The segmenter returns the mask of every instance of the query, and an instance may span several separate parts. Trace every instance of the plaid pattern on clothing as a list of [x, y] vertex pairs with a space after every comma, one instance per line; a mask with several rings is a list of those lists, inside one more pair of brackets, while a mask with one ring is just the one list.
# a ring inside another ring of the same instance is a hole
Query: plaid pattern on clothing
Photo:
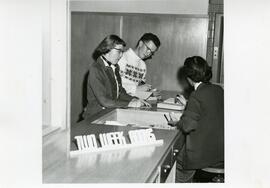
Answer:
[[138, 82], [145, 81], [144, 74], [145, 76], [146, 70], [147, 69], [141, 69], [131, 65], [127, 64], [126, 65], [125, 70], [120, 70], [120, 73], [121, 77], [129, 80], [133, 82], [140, 83]]

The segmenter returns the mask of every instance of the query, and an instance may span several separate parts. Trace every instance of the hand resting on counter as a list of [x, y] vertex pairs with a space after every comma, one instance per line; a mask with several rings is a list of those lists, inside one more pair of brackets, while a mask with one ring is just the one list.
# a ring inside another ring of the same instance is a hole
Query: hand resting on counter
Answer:
[[141, 99], [132, 99], [128, 105], [128, 107], [138, 108], [143, 107], [149, 107], [150, 109], [151, 105], [145, 101]]

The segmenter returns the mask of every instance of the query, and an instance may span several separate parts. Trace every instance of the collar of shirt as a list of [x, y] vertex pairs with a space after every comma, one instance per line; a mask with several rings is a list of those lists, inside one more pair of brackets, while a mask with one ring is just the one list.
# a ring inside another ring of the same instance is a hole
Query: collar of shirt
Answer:
[[194, 83], [194, 90], [197, 90], [198, 86], [203, 82], [197, 82], [199, 83]]
[[114, 75], [117, 83], [118, 85], [118, 81], [117, 81], [115, 73], [116, 65], [111, 64], [110, 66], [108, 63], [104, 58], [105, 57], [101, 57], [102, 61], [103, 60], [105, 67], [111, 67], [113, 69]]
[[[105, 67], [109, 67], [110, 65], [108, 64], [108, 62], [107, 62], [108, 60], [107, 60], [102, 55], [101, 58], [103, 60]], [[113, 66], [110, 66], [113, 67]], [[112, 65], [112, 64], [111, 64]]]
[[115, 73], [116, 66], [112, 64], [110, 65], [112, 66], [110, 66], [105, 58], [101, 56], [101, 58], [104, 63], [105, 67], [111, 67], [113, 70], [114, 76], [117, 86], [117, 99], [119, 95], [119, 84], [117, 79]]
[[129, 48], [126, 52], [128, 56], [135, 60], [135, 61], [139, 62], [143, 61], [134, 51], [133, 49]]

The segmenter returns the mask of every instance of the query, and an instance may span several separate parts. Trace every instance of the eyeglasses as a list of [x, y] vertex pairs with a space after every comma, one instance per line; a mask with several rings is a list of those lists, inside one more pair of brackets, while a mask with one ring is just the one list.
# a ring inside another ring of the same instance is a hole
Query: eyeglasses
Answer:
[[146, 47], [149, 52], [150, 50], [150, 55], [153, 56], [155, 52], [156, 51], [152, 51], [150, 47], [143, 41], [142, 40], [143, 43]]
[[119, 53], [123, 53], [125, 51], [122, 49], [116, 48], [112, 48], [118, 51]]

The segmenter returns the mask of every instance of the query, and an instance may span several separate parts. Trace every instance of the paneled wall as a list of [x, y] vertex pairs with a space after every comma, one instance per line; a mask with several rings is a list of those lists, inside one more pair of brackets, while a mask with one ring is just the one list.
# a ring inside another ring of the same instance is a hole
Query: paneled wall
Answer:
[[206, 56], [207, 30], [208, 18], [198, 18], [170, 15], [132, 15], [123, 17], [123, 38], [130, 46], [134, 47], [143, 33], [148, 32], [153, 32], [159, 37], [162, 44], [158, 52], [154, 55], [152, 59], [147, 61], [147, 82], [160, 89], [167, 90], [177, 90], [176, 73], [177, 69], [183, 64], [186, 57], [195, 55]]
[[116, 34], [121, 35], [123, 39], [127, 42], [127, 47], [135, 47], [137, 41], [142, 34], [146, 32], [152, 32], [159, 36], [162, 46], [152, 59], [147, 62], [147, 66], [148, 72], [146, 81], [159, 89], [172, 90], [178, 90], [175, 76], [177, 69], [182, 65], [185, 58], [194, 55], [206, 56], [207, 31], [208, 25], [208, 18], [206, 17], [188, 15], [142, 14], [131, 14], [117, 13], [119, 14], [77, 12], [73, 12], [71, 18], [71, 126], [78, 120], [80, 112], [83, 110], [83, 96], [86, 91], [84, 87], [86, 83], [85, 76], [87, 72], [89, 65], [93, 62], [91, 56], [94, 49], [103, 38], [109, 34]]
[[85, 87], [89, 66], [93, 61], [91, 56], [95, 48], [101, 41], [105, 36], [111, 34], [115, 34], [119, 35], [120, 27], [120, 16], [114, 15], [104, 14], [100, 14], [82, 13], [76, 12], [72, 13], [71, 20], [71, 126], [79, 119], [79, 115], [82, 111], [85, 104], [86, 87]]

